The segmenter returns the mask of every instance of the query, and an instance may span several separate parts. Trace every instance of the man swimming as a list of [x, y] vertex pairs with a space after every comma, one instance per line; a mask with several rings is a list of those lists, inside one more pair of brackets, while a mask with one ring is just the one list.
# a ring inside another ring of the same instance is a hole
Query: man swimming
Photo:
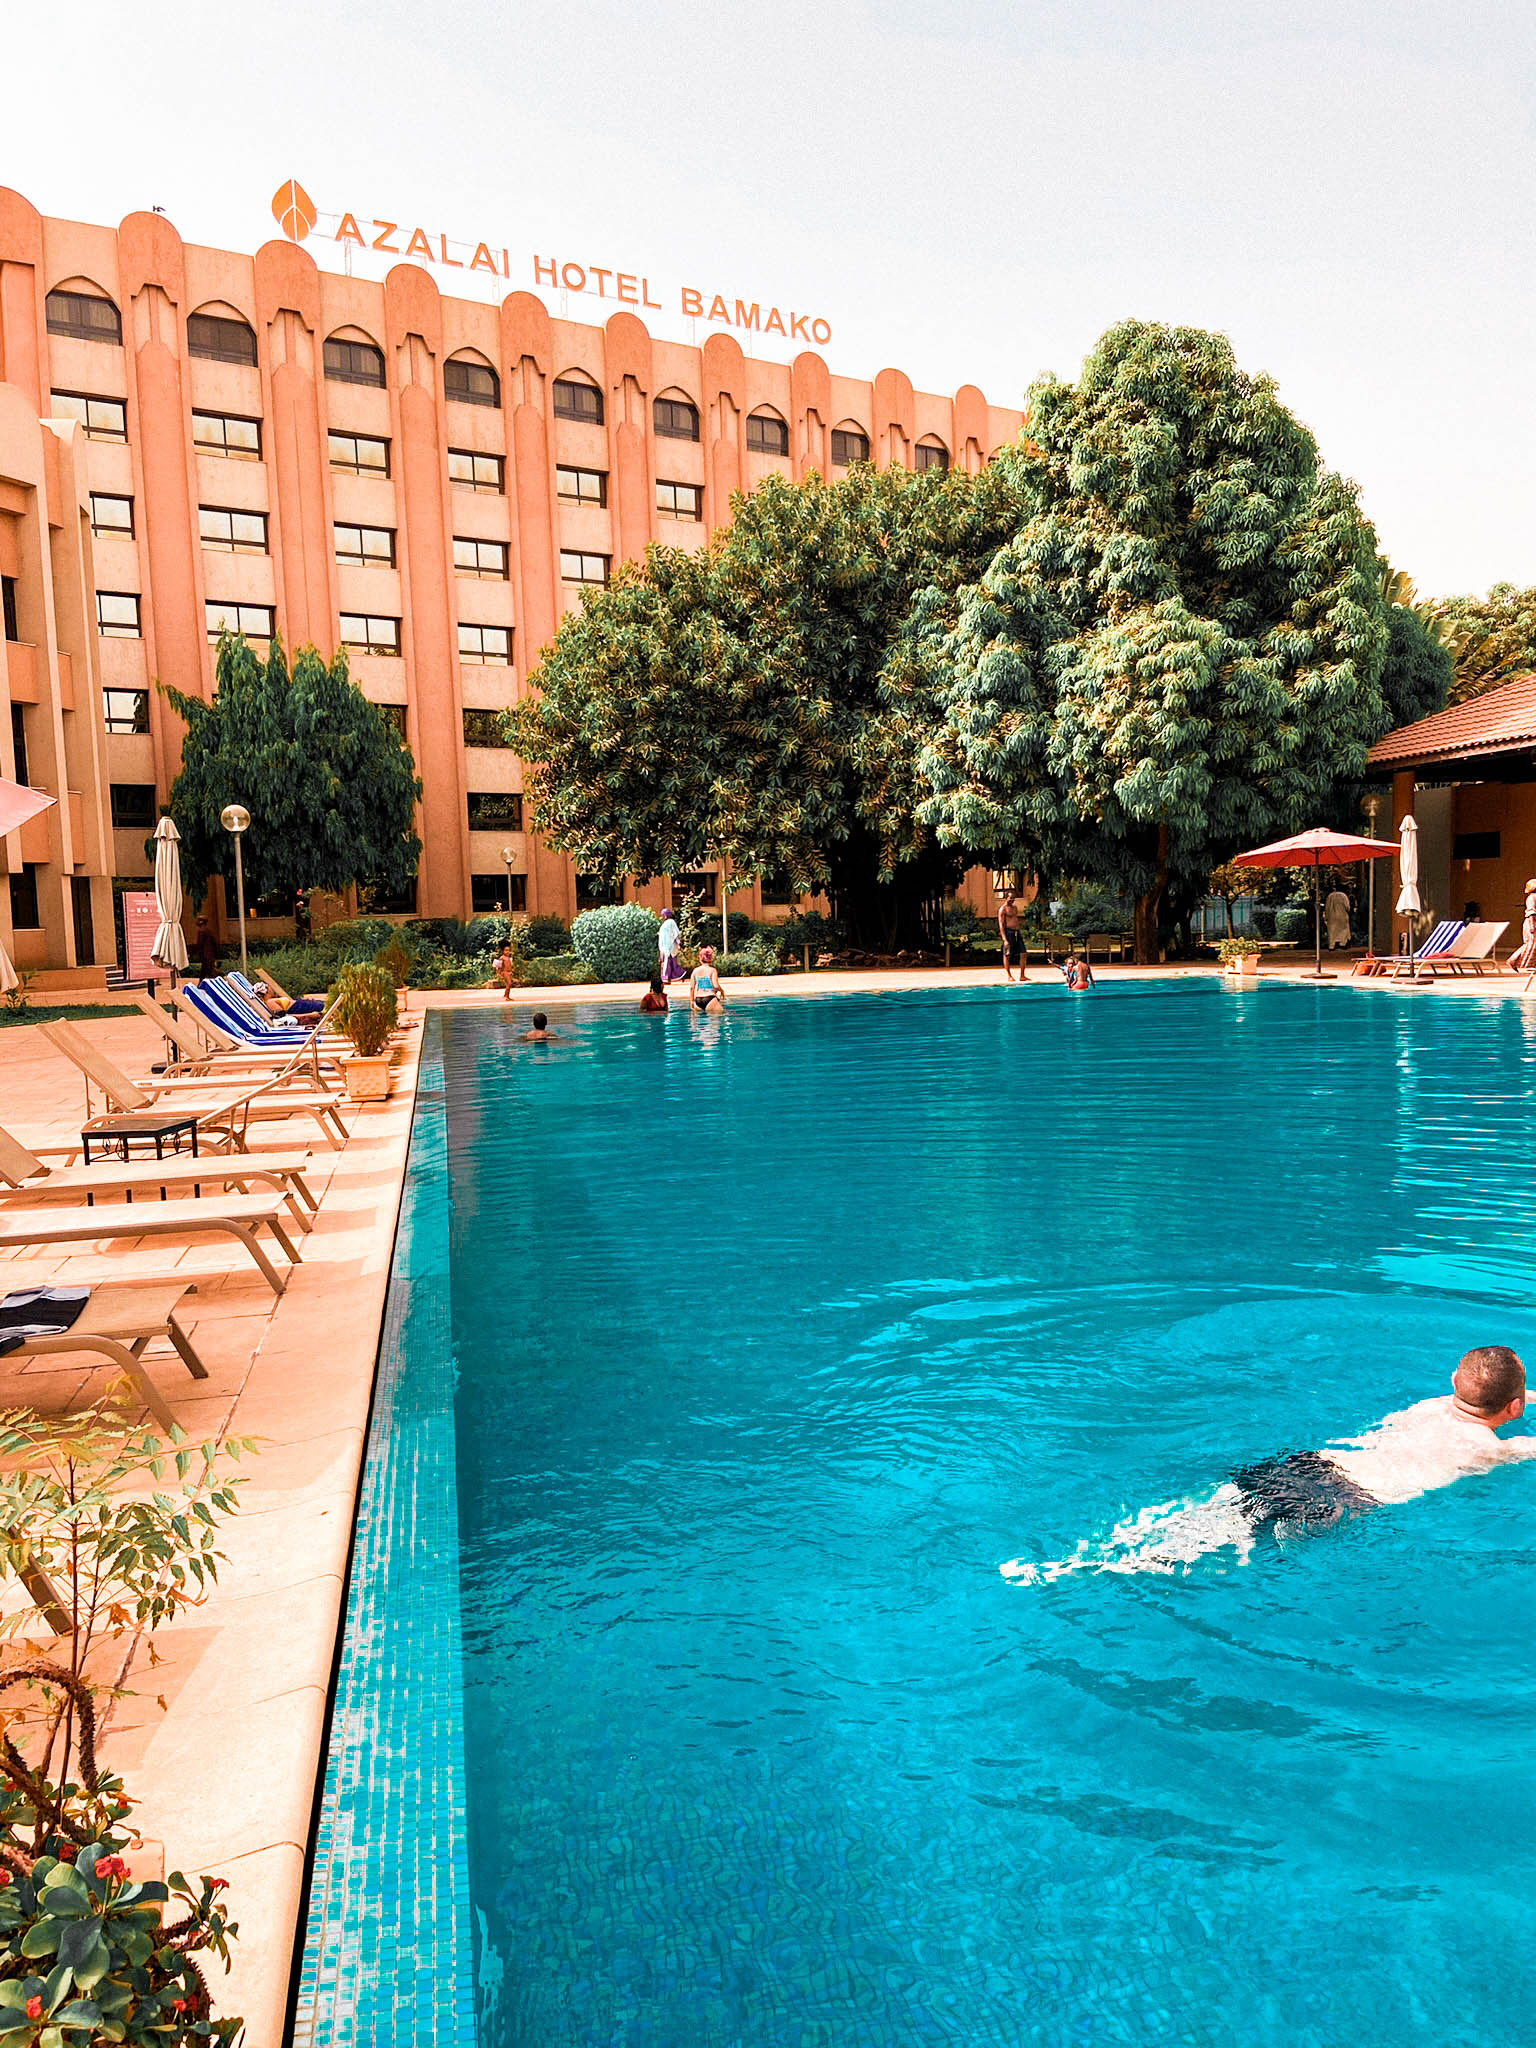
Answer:
[[1360, 1437], [1248, 1467], [1201, 1499], [1153, 1506], [1120, 1524], [1099, 1544], [1087, 1539], [1070, 1558], [1038, 1563], [1015, 1559], [999, 1567], [1003, 1576], [1021, 1583], [1045, 1583], [1078, 1571], [1170, 1572], [1230, 1548], [1245, 1563], [1256, 1542], [1266, 1537], [1278, 1540], [1336, 1524], [1383, 1505], [1395, 1505], [1506, 1463], [1536, 1458], [1536, 1437], [1502, 1441], [1495, 1432], [1521, 1418], [1527, 1404], [1524, 1363], [1504, 1346], [1485, 1346], [1467, 1352], [1454, 1371], [1450, 1396], [1433, 1397], [1391, 1414]]

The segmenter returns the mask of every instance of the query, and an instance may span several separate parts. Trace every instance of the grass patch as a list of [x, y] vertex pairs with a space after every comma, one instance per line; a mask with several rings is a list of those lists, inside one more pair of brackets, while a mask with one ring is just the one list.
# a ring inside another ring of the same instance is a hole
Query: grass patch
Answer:
[[138, 1014], [136, 1006], [123, 1003], [48, 1005], [35, 1003], [18, 1010], [0, 1006], [0, 1028], [12, 1027], [54, 1021], [66, 1021]]

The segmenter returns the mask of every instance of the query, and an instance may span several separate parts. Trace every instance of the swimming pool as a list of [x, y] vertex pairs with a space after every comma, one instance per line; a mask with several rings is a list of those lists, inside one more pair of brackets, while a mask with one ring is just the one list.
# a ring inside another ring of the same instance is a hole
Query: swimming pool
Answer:
[[[725, 1022], [578, 1010], [560, 1048], [518, 1046], [501, 1014], [441, 1014], [441, 1097], [423, 1097], [441, 1152], [414, 1165], [441, 1246], [428, 1265], [453, 1351], [427, 1320], [379, 1395], [306, 1971], [313, 2039], [477, 2040], [483, 2048], [767, 2048], [944, 2043], [1500, 2043], [1525, 2037], [1526, 1924], [1536, 1864], [1531, 1791], [1536, 1470], [1508, 1470], [1300, 1543], [1174, 1577], [1086, 1575], [1039, 1588], [1008, 1584], [1000, 1562], [1061, 1555], [1142, 1505], [1199, 1490], [1266, 1454], [1323, 1443], [1441, 1386], [1462, 1349], [1493, 1340], [1536, 1354], [1530, 1192], [1536, 1161], [1536, 1023], [1519, 1003], [1428, 1001], [1381, 991], [1122, 983], [1076, 1003], [1054, 988], [739, 1002]], [[433, 1848], [403, 1879], [403, 1782], [421, 1786]], [[352, 1940], [351, 1990], [389, 2020], [350, 2031], [335, 1954]], [[414, 1428], [425, 1459], [407, 1485], [389, 1445]], [[366, 1930], [399, 1928], [397, 1948], [370, 1963]], [[424, 1959], [421, 1893], [443, 1906]]]

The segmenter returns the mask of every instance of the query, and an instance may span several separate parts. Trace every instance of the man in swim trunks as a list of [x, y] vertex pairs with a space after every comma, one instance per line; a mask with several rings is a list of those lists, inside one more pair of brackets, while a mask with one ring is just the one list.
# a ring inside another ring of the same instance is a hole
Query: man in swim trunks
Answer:
[[1014, 968], [1018, 968], [1018, 979], [1022, 982], [1027, 980], [1027, 967], [1016, 894], [1008, 889], [1002, 896], [997, 915], [997, 921], [1003, 952], [1006, 976], [1009, 981], [1014, 980]]
[[1168, 1572], [1225, 1549], [1235, 1549], [1243, 1562], [1261, 1538], [1278, 1540], [1345, 1521], [1379, 1506], [1399, 1504], [1503, 1464], [1536, 1458], [1536, 1437], [1502, 1441], [1495, 1432], [1521, 1418], [1526, 1406], [1526, 1374], [1520, 1358], [1505, 1346], [1483, 1346], [1468, 1352], [1455, 1368], [1450, 1396], [1433, 1397], [1391, 1414], [1359, 1437], [1248, 1467], [1201, 1500], [1161, 1504], [1121, 1524], [1099, 1546], [1086, 1541], [1071, 1558], [1043, 1563], [1015, 1559], [999, 1568], [1009, 1579], [1038, 1584], [1077, 1571]]
[[533, 1013], [531, 1028], [520, 1035], [520, 1042], [533, 1043], [545, 1043], [559, 1039], [562, 1034], [549, 1030], [547, 1014], [541, 1011]]

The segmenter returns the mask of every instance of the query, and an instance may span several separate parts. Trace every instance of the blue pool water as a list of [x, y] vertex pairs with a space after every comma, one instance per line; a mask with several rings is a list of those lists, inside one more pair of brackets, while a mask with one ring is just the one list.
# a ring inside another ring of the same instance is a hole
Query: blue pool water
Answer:
[[1366, 991], [1119, 986], [1074, 1003], [1056, 989], [742, 1002], [720, 1021], [577, 1011], [560, 1048], [521, 1046], [502, 1014], [444, 1017], [469, 1894], [481, 2048], [899, 2048], [925, 2043], [1496, 2044], [1526, 2040], [1532, 1903], [1536, 1468], [1513, 1468], [1299, 1543], [1173, 1577], [1084, 1575], [1039, 1588], [1008, 1584], [1000, 1562], [1061, 1555], [1142, 1505], [1201, 1490], [1262, 1456], [1321, 1443], [1433, 1391], [1471, 1343], [1511, 1342], [1536, 1364], [1531, 1189], [1536, 1172], [1536, 1020], [1523, 1007]]

